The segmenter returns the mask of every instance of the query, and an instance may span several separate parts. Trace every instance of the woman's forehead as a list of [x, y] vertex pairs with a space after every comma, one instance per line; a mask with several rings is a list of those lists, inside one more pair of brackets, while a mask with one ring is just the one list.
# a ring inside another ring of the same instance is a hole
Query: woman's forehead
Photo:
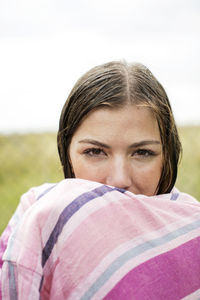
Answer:
[[96, 135], [102, 138], [111, 137], [115, 137], [117, 138], [125, 136], [133, 137], [139, 139], [142, 137], [150, 137], [160, 139], [160, 135], [158, 126], [157, 121], [151, 110], [149, 108], [131, 104], [132, 105], [127, 105], [121, 108], [103, 107], [96, 109], [88, 114], [81, 123], [74, 135], [90, 135], [95, 137]]

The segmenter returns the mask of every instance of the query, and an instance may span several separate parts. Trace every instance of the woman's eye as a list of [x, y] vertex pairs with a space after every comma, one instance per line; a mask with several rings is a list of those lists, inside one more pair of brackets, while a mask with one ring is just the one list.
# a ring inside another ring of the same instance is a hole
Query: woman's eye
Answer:
[[140, 149], [136, 151], [135, 151], [133, 155], [136, 156], [138, 156], [142, 158], [145, 157], [143, 158], [149, 157], [155, 155], [155, 153], [153, 151], [145, 149]]
[[84, 154], [88, 155], [89, 156], [94, 156], [105, 155], [105, 151], [104, 153], [103, 149], [99, 148], [90, 148], [85, 150], [84, 149]]

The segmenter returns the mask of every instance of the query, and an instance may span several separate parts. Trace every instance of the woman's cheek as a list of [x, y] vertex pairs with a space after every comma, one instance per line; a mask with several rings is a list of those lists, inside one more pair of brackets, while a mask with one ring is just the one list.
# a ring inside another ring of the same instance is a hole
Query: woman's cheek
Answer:
[[76, 160], [76, 161], [73, 168], [74, 169], [75, 177], [78, 178], [90, 180], [99, 182], [104, 183], [103, 176], [104, 178], [106, 171], [104, 167], [99, 164], [98, 164], [91, 160], [93, 159], [84, 158]]

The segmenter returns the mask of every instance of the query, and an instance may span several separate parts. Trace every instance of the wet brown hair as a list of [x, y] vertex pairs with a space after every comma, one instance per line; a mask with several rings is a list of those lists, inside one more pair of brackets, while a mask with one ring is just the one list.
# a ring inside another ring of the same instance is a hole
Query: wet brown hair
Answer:
[[159, 183], [157, 189], [157, 194], [167, 193], [171, 191], [176, 181], [178, 164], [181, 151], [181, 145], [171, 107], [166, 93], [163, 87], [153, 75], [148, 68], [141, 64], [136, 63], [130, 64], [123, 62], [114, 61], [93, 68], [81, 77], [74, 86], [65, 103], [60, 118], [59, 129], [57, 137], [59, 154], [64, 173], [65, 178], [70, 178], [74, 177], [73, 171], [69, 159], [68, 153], [70, 142], [75, 131], [89, 112], [106, 105], [112, 108], [120, 108], [129, 103], [150, 108], [156, 118], [159, 128], [163, 152], [163, 167]]

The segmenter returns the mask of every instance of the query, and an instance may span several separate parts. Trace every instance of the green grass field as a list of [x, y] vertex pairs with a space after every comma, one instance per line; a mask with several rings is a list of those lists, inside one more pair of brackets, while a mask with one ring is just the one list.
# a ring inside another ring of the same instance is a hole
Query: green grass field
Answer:
[[[14, 135], [0, 135], [0, 205], [0, 233], [2, 232], [15, 209], [19, 201], [20, 196], [31, 187], [39, 185], [45, 182], [56, 182], [64, 178], [63, 176], [57, 152], [56, 139], [56, 135], [53, 133], [44, 133], [42, 134]], [[200, 127], [185, 127], [179, 129], [184, 151], [179, 170], [178, 179], [176, 185], [180, 190], [191, 194], [200, 200], [200, 186], [199, 182], [200, 176]]]

